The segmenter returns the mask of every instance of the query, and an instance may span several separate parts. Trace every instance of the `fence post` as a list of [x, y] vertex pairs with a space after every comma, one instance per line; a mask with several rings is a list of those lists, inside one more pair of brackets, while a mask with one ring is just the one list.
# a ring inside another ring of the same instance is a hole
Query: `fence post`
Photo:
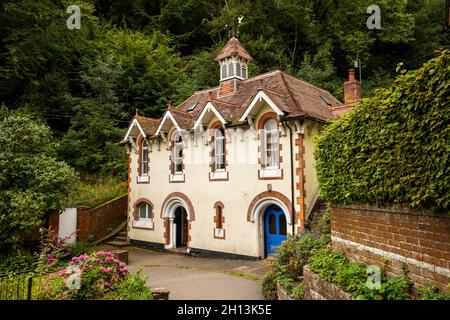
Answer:
[[31, 300], [32, 286], [33, 279], [31, 276], [28, 280], [28, 285], [27, 300]]

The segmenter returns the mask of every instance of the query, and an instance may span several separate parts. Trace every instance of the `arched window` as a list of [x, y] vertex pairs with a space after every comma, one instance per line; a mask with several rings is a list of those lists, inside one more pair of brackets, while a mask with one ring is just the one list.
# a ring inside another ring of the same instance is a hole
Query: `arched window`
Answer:
[[173, 161], [174, 173], [177, 174], [181, 174], [183, 171], [183, 144], [181, 135], [177, 132], [174, 134], [173, 145], [174, 143], [173, 154]]
[[153, 217], [153, 212], [152, 208], [149, 204], [145, 203], [142, 203], [139, 207], [139, 220], [146, 219], [152, 219]]
[[214, 157], [215, 171], [224, 171], [225, 169], [225, 153], [224, 134], [223, 129], [219, 128], [218, 128], [213, 132], [215, 132], [214, 137]]
[[264, 125], [265, 143], [265, 164], [266, 168], [270, 169], [274, 169], [279, 167], [279, 134], [277, 126], [277, 123], [275, 119], [268, 119]]
[[144, 139], [141, 146], [141, 152], [140, 175], [143, 176], [147, 176], [148, 174], [148, 148], [148, 144]]

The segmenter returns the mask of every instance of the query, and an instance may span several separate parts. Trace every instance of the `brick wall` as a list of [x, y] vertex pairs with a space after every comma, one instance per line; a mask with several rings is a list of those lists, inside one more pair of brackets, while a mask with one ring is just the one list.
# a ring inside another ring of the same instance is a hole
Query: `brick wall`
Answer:
[[346, 206], [331, 206], [332, 248], [343, 250], [349, 259], [367, 264], [375, 264], [386, 267], [388, 275], [402, 275], [404, 269], [408, 270], [408, 278], [414, 282], [414, 287], [417, 289], [430, 282], [435, 282], [445, 291], [450, 280], [450, 216], [443, 214], [434, 214], [427, 211], [396, 207], [378, 207], [366, 205], [350, 205]]
[[352, 295], [343, 291], [342, 289], [335, 285], [326, 281], [319, 279], [317, 275], [312, 272], [306, 264], [303, 269], [303, 279], [304, 283], [303, 300], [352, 300]]
[[107, 235], [110, 231], [118, 226], [127, 219], [128, 201], [128, 195], [123, 196], [115, 199], [95, 208], [90, 209], [82, 208], [78, 208], [77, 221], [77, 227], [78, 231], [77, 238], [78, 241], [85, 241], [89, 239], [89, 237], [94, 238], [94, 240], [99, 239]]

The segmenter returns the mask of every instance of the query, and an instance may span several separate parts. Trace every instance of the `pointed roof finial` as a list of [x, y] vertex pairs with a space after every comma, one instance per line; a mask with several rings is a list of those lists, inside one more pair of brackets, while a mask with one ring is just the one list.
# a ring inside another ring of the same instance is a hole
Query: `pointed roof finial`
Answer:
[[170, 100], [168, 100], [167, 105], [168, 109], [172, 109], [172, 101]]
[[139, 109], [137, 107], [135, 110], [135, 117], [139, 116], [138, 115], [138, 113]]

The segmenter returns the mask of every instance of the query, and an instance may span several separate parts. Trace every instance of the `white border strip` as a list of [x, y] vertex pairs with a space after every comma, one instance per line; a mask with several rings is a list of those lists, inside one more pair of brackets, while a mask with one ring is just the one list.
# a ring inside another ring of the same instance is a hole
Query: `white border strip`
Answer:
[[360, 251], [365, 250], [383, 257], [401, 262], [410, 264], [422, 269], [425, 269], [429, 271], [443, 275], [450, 278], [450, 269], [445, 268], [437, 266], [427, 263], [419, 261], [415, 259], [405, 257], [401, 255], [379, 249], [377, 248], [371, 247], [348, 240], [340, 238], [336, 236], [331, 236], [333, 242], [341, 243], [342, 244], [353, 247]]

